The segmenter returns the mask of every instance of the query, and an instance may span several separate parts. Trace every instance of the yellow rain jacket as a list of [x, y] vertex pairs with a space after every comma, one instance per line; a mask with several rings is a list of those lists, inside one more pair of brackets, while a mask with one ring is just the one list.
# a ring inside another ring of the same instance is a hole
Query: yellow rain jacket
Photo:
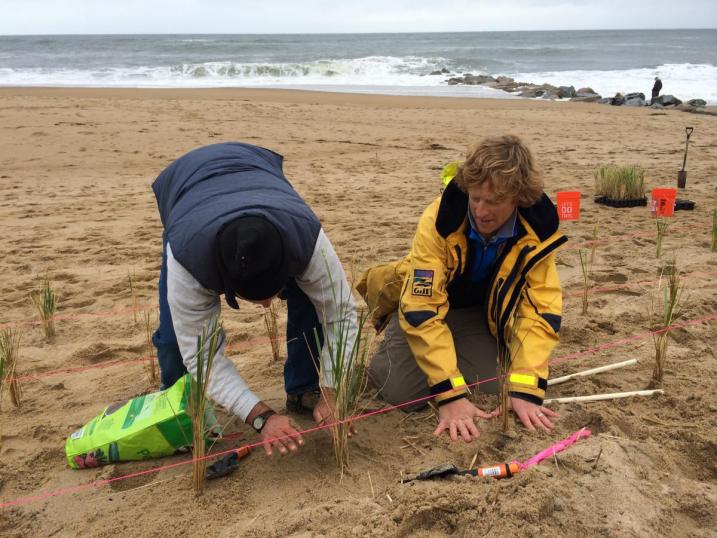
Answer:
[[[444, 320], [450, 307], [447, 288], [456, 278], [473, 268], [468, 267], [468, 196], [451, 180], [441, 196], [428, 206], [420, 219], [409, 255], [403, 260], [373, 267], [362, 276], [357, 288], [367, 302], [377, 329], [382, 330], [391, 314], [398, 309], [400, 324], [419, 366], [426, 374], [429, 387], [438, 403], [464, 396], [468, 391], [457, 365], [457, 358], [452, 335]], [[558, 230], [558, 217], [554, 205], [544, 193], [536, 204], [528, 208], [518, 208], [517, 235], [501, 245], [484, 304], [490, 332], [510, 354], [512, 361], [509, 371], [508, 389], [517, 396], [536, 403], [542, 403], [547, 385], [549, 356], [559, 340], [562, 304], [562, 294], [555, 261], [556, 250], [568, 240]]]

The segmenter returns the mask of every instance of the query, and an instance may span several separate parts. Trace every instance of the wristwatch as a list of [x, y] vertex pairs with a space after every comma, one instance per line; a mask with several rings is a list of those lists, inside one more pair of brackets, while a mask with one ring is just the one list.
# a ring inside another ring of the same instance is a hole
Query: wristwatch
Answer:
[[269, 417], [276, 414], [276, 412], [272, 410], [268, 410], [256, 416], [253, 420], [251, 424], [257, 433], [261, 433], [261, 432], [265, 425]]

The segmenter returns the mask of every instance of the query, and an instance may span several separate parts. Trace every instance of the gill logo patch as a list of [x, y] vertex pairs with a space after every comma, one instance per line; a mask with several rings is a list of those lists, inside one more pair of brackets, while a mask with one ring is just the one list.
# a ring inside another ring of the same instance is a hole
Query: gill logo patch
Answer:
[[431, 297], [432, 295], [432, 290], [434, 274], [434, 270], [415, 269], [413, 273], [412, 295], [418, 296]]

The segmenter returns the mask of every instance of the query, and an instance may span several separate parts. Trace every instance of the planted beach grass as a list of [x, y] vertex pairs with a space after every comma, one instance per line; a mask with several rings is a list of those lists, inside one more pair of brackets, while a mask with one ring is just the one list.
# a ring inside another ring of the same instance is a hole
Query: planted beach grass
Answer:
[[664, 267], [662, 273], [663, 277], [658, 284], [657, 294], [660, 300], [653, 302], [652, 310], [655, 323], [653, 327], [653, 339], [655, 347], [655, 362], [651, 384], [651, 388], [662, 388], [663, 384], [669, 340], [670, 327], [679, 316], [683, 297], [683, 285], [675, 260]]
[[213, 425], [209, 423], [207, 412], [207, 402], [206, 397], [214, 359], [221, 342], [222, 325], [217, 317], [213, 317], [197, 338], [197, 349], [196, 353], [197, 367], [196, 378], [190, 375], [189, 394], [187, 411], [192, 423], [192, 445], [193, 449], [192, 478], [193, 488], [196, 496], [202, 495], [204, 491], [207, 461], [205, 457], [206, 453], [206, 441], [207, 433]]
[[16, 407], [20, 407], [21, 403], [21, 388], [17, 379], [16, 374], [20, 340], [20, 333], [11, 328], [0, 331], [0, 399], [4, 389], [8, 390], [12, 404]]
[[[374, 338], [371, 332], [365, 329], [370, 317], [368, 310], [348, 311], [347, 307], [349, 303], [336, 295], [335, 279], [329, 270], [329, 276], [337, 320], [329, 325], [324, 319], [324, 343], [330, 359], [330, 376], [334, 381], [333, 389], [321, 386], [322, 397], [328, 401], [334, 400], [335, 416], [329, 419], [334, 424], [330, 427], [336, 463], [342, 477], [350, 462], [349, 438], [352, 426], [349, 420], [361, 411], [361, 399], [366, 389], [367, 382], [366, 369], [370, 352], [373, 346]], [[324, 362], [318, 359], [320, 379], [326, 379]], [[321, 342], [315, 329], [314, 335], [318, 350], [322, 349]], [[354, 320], [356, 321], [356, 332], [352, 331]]]
[[662, 254], [663, 248], [662, 250], [663, 240], [667, 233], [669, 226], [669, 222], [662, 218], [656, 218], [656, 258], [660, 258]]
[[269, 307], [265, 308], [263, 313], [264, 321], [268, 339], [269, 339], [271, 346], [273, 360], [278, 362], [282, 359], [279, 342], [279, 327], [278, 322], [279, 314], [277, 301], [272, 301]]
[[520, 300], [515, 307], [510, 317], [509, 325], [507, 331], [505, 343], [499, 337], [497, 341], [497, 367], [498, 389], [499, 405], [501, 412], [501, 429], [502, 433], [507, 433], [509, 426], [509, 377], [514, 357], [522, 344], [518, 337], [518, 324], [519, 320], [518, 316]]
[[645, 171], [640, 166], [634, 165], [620, 166], [609, 164], [611, 165], [601, 165], [593, 173], [595, 185], [595, 196], [604, 196], [613, 200], [624, 200], [637, 199], [645, 197], [645, 187], [644, 183]]
[[31, 294], [31, 299], [39, 315], [41, 323], [46, 339], [51, 340], [55, 335], [54, 316], [56, 309], [56, 296], [51, 286], [50, 281], [46, 279], [43, 283], [41, 290]]
[[588, 255], [587, 251], [583, 249], [579, 249], [578, 252], [580, 261], [583, 284], [582, 299], [582, 306], [581, 315], [587, 315], [589, 306], [588, 297], [591, 286], [592, 264], [593, 255]]
[[350, 418], [357, 415], [360, 411], [362, 397], [365, 392], [367, 383], [366, 368], [373, 339], [369, 331], [364, 330], [369, 316], [364, 309], [358, 315], [356, 336], [352, 336], [349, 321], [334, 324], [335, 338], [333, 344], [330, 338], [326, 339], [331, 363], [331, 372], [335, 382], [333, 390], [321, 387], [323, 397], [329, 401], [333, 397], [335, 408], [334, 424], [330, 429], [333, 442], [336, 463], [342, 476], [350, 461], [349, 436], [351, 429]]

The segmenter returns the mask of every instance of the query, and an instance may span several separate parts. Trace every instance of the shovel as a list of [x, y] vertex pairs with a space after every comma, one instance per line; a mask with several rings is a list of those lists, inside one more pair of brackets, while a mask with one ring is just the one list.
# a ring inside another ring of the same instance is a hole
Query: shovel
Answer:
[[678, 172], [677, 181], [679, 189], [684, 189], [686, 185], [686, 173], [685, 168], [686, 164], [689, 141], [691, 135], [693, 131], [693, 127], [685, 127], [686, 135], [686, 142], [683, 161], [682, 169]]

